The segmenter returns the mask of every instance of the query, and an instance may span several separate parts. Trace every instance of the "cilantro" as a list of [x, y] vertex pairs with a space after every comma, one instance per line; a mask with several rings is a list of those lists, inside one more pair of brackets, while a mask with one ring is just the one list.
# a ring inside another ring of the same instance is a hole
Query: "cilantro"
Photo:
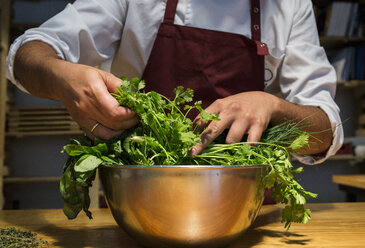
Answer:
[[290, 121], [268, 128], [263, 134], [261, 141], [254, 145], [243, 142], [232, 144], [222, 144], [222, 137], [218, 138], [198, 155], [191, 157], [190, 148], [201, 141], [198, 133], [193, 131], [193, 123], [187, 116], [192, 109], [197, 109], [204, 121], [219, 120], [219, 115], [209, 113], [201, 107], [201, 100], [189, 105], [193, 98], [193, 89], [184, 89], [181, 85], [175, 89], [175, 98], [170, 100], [154, 91], [144, 93], [145, 82], [136, 78], [129, 80], [123, 77], [122, 86], [118, 87], [118, 94], [112, 94], [121, 106], [125, 106], [136, 112], [140, 119], [139, 124], [135, 127], [125, 131], [118, 137], [110, 141], [97, 140], [93, 141], [86, 138], [80, 141], [72, 140], [62, 150], [70, 155], [64, 169], [60, 185], [60, 191], [65, 203], [64, 212], [68, 218], [74, 219], [82, 209], [91, 218], [89, 207], [90, 201], [88, 190], [95, 176], [96, 169], [102, 164], [111, 166], [116, 165], [182, 165], [186, 164], [195, 165], [244, 165], [267, 164], [267, 172], [263, 180], [263, 187], [268, 188], [274, 188], [273, 195], [277, 202], [286, 204], [282, 216], [282, 222], [286, 222], [284, 227], [289, 228], [292, 222], [306, 223], [310, 218], [310, 210], [304, 208], [307, 199], [316, 197], [316, 194], [305, 191], [293, 175], [303, 172], [303, 167], [293, 170], [290, 158], [289, 151], [294, 152], [308, 145], [309, 133], [302, 131], [305, 127], [310, 127], [310, 123]]

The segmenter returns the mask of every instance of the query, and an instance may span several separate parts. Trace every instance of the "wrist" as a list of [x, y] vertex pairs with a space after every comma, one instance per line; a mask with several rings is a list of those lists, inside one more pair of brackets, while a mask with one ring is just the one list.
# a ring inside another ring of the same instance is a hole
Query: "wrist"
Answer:
[[271, 102], [272, 113], [271, 118], [271, 123], [275, 125], [282, 123], [285, 119], [285, 117], [287, 113], [287, 106], [288, 102], [284, 100], [283, 99], [273, 95], [270, 95], [272, 99]]
[[66, 94], [67, 96], [67, 82], [71, 80], [66, 78], [68, 77], [68, 76], [71, 72], [72, 74], [70, 66], [72, 63], [62, 60], [58, 58], [48, 58], [50, 59], [46, 59], [45, 63], [48, 63], [48, 73], [47, 77], [49, 81], [48, 80], [47, 91], [47, 97], [53, 100], [54, 100], [62, 102]]

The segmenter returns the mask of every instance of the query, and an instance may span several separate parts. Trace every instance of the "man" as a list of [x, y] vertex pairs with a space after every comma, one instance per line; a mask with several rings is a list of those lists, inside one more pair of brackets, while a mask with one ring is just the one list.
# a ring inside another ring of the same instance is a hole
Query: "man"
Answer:
[[[38, 28], [29, 30], [15, 41], [10, 50], [8, 58], [8, 78], [21, 88], [37, 96], [61, 101], [88, 136], [109, 139], [138, 123], [138, 117], [130, 110], [119, 106], [110, 94], [120, 83], [119, 77], [141, 77], [146, 80], [148, 90], [154, 90], [171, 97], [173, 87], [180, 85], [195, 89], [195, 100], [203, 100], [209, 112], [218, 113], [221, 120], [205, 123], [196, 118], [196, 122], [202, 132], [202, 143], [193, 148], [193, 154], [197, 154], [225, 129], [230, 129], [225, 142], [230, 143], [239, 142], [246, 133], [248, 142], [258, 141], [268, 124], [277, 124], [285, 120], [305, 120], [315, 124], [307, 129], [311, 132], [319, 132], [315, 135], [321, 142], [312, 139], [313, 144], [305, 153], [318, 155], [316, 161], [302, 161], [310, 163], [319, 163], [336, 152], [342, 144], [343, 136], [338, 107], [333, 101], [336, 85], [335, 71], [327, 60], [325, 52], [319, 45], [318, 36], [310, 0], [290, 0], [278, 1], [240, 0], [225, 1], [215, 0], [129, 0], [113, 0], [109, 1], [95, 0], [79, 0]], [[111, 61], [110, 73], [94, 67]], [[274, 88], [280, 88], [283, 99], [274, 95]]]

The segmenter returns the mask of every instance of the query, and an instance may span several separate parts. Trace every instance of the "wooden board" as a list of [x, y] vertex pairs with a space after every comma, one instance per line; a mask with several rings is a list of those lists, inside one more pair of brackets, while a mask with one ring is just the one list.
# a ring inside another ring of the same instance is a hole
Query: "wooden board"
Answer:
[[[284, 230], [284, 224], [280, 222], [282, 206], [277, 205], [266, 205], [261, 208], [259, 215], [251, 227], [233, 244], [227, 248], [266, 248], [270, 247], [291, 248], [363, 248], [365, 243], [365, 203], [328, 203], [326, 204], [310, 204], [306, 206], [312, 210], [312, 219], [306, 224], [293, 224], [289, 231]], [[64, 215], [61, 209], [54, 209], [50, 210], [0, 210], [0, 227], [9, 227], [13, 226], [36, 232], [39, 237], [49, 242], [49, 247], [55, 248], [62, 247], [108, 248], [113, 247], [140, 248], [137, 242], [128, 236], [116, 223], [108, 209], [92, 209], [93, 219], [89, 220], [82, 212], [75, 220], [68, 220]]]
[[354, 175], [334, 175], [332, 176], [332, 180], [333, 182], [338, 184], [352, 187], [361, 189], [365, 189], [365, 174], [358, 174]]

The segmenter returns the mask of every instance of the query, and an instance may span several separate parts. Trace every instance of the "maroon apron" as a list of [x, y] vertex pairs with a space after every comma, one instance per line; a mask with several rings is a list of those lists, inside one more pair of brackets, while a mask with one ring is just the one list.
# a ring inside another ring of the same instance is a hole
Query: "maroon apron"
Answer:
[[[260, 0], [251, 0], [251, 39], [242, 35], [185, 26], [175, 25], [174, 20], [178, 0], [167, 0], [164, 19], [159, 28], [155, 42], [142, 77], [146, 82], [146, 91], [153, 90], [170, 98], [174, 98], [174, 89], [180, 85], [194, 90], [194, 101], [202, 100], [204, 108], [210, 105], [214, 100], [247, 91], [263, 91], [265, 70], [264, 55], [269, 54], [266, 44], [261, 42], [260, 8]], [[264, 204], [274, 203], [269, 189], [265, 196]]]
[[[264, 56], [269, 53], [266, 44], [261, 43], [260, 6], [260, 0], [251, 0], [251, 31], [252, 39], [238, 34], [216, 31], [173, 24], [178, 0], [167, 0], [166, 8], [163, 22], [160, 26], [149, 59], [142, 77], [146, 82], [146, 91], [154, 90], [172, 99], [175, 97], [173, 89], [180, 85], [194, 90], [194, 101], [202, 100], [204, 108], [210, 105], [214, 100], [247, 91], [264, 91]], [[264, 204], [274, 203], [270, 190], [266, 193]]]
[[202, 99], [203, 107], [209, 106], [214, 100], [247, 91], [262, 91], [264, 87], [264, 55], [268, 54], [267, 44], [261, 43], [260, 16], [260, 0], [251, 0], [251, 27], [252, 39], [238, 34], [217, 31], [178, 25], [174, 25], [174, 19], [178, 0], [167, 0], [166, 8], [163, 22], [160, 26], [149, 59], [142, 77], [146, 82], [146, 91], [153, 90], [173, 99], [174, 95], [174, 88], [180, 85], [194, 90], [194, 101]]

